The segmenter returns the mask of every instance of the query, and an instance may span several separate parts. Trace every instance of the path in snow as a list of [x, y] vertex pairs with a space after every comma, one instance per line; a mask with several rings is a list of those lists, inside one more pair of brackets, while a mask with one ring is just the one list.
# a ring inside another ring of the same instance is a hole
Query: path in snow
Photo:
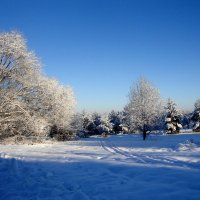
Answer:
[[135, 135], [122, 135], [105, 138], [95, 137], [77, 141], [52, 144], [26, 145], [0, 145], [0, 200], [14, 199], [42, 199], [93, 200], [128, 200], [132, 199], [149, 200], [164, 199], [199, 200], [200, 194], [200, 134], [180, 134], [182, 135], [162, 136], [150, 136], [147, 141], [142, 141], [142, 137]]

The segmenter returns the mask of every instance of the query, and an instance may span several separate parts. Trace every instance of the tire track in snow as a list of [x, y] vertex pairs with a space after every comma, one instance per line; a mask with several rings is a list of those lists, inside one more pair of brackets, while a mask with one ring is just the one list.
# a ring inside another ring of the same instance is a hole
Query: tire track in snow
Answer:
[[138, 162], [136, 163], [143, 163], [144, 165], [145, 161], [141, 160], [143, 159], [138, 158], [138, 156], [133, 155], [128, 152], [124, 151], [120, 149], [115, 145], [113, 144], [115, 143], [110, 143], [109, 141], [101, 140], [100, 143], [101, 147], [106, 151], [114, 155], [119, 155], [123, 156], [127, 159], [133, 159], [133, 160]]
[[105, 141], [101, 140], [100, 141], [100, 146], [106, 151], [112, 154], [116, 154], [116, 152], [110, 148], [106, 145], [105, 146]]
[[146, 163], [143, 159], [139, 158], [138, 157], [138, 156], [131, 154], [130, 153], [130, 152], [125, 151], [116, 146], [117, 145], [112, 142], [110, 146], [110, 148], [114, 150], [115, 152], [124, 156], [129, 159], [131, 159], [137, 162], [138, 163]]
[[172, 165], [177, 164], [175, 165], [180, 167], [182, 166], [190, 168], [192, 166], [187, 163], [183, 161], [172, 159], [174, 158], [169, 158], [169, 155], [166, 156], [166, 155], [162, 153], [162, 155], [157, 155], [151, 156], [153, 155], [147, 155], [150, 153], [140, 153], [137, 155], [129, 154], [131, 153], [124, 150], [120, 149], [120, 147], [117, 147], [113, 142], [111, 148], [117, 152], [125, 156], [127, 156], [127, 158], [133, 158], [134, 161], [137, 161], [137, 163], [155, 164], [165, 164]]
[[[178, 160], [174, 160], [176, 159], [170, 157], [168, 153], [167, 155], [165, 154], [161, 153], [154, 155], [152, 155], [148, 153], [137, 153], [137, 156], [135, 153], [135, 155], [127, 151], [123, 150], [114, 143], [108, 140], [101, 140], [100, 143], [101, 147], [106, 151], [114, 155], [120, 155], [129, 160], [131, 160], [130, 159], [136, 163], [141, 164], [159, 164], [164, 165], [167, 167], [174, 166], [174, 164], [178, 167], [190, 168], [194, 168], [194, 166], [193, 164]], [[154, 152], [153, 154], [155, 154]], [[171, 156], [173, 156], [172, 154]]]

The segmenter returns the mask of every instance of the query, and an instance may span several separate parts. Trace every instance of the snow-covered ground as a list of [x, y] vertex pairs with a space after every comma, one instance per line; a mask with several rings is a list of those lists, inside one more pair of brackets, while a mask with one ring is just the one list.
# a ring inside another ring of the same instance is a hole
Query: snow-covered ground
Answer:
[[52, 144], [24, 145], [0, 145], [0, 199], [11, 200], [29, 199], [33, 200], [46, 199], [50, 200], [53, 199], [57, 200], [62, 199], [71, 200], [133, 200], [155, 200], [159, 199], [166, 200], [200, 200], [200, 134], [188, 134], [184, 133], [179, 135], [153, 136], [149, 136], [146, 141], [142, 141], [141, 136], [135, 135], [123, 135], [113, 136], [106, 138], [94, 137], [77, 141]]

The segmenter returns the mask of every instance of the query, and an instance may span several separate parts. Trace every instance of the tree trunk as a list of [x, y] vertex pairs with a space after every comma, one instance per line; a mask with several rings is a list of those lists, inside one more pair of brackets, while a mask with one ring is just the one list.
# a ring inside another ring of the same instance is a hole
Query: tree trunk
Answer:
[[146, 123], [143, 127], [143, 140], [145, 140], [147, 135], [147, 130]]
[[147, 139], [146, 138], [147, 132], [146, 130], [143, 130], [143, 140]]

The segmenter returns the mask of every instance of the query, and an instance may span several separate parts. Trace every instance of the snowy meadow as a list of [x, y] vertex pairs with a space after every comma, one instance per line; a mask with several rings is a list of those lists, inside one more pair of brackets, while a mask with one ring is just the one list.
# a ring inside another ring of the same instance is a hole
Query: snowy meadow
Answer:
[[118, 199], [122, 200], [139, 199], [144, 200], [167, 199], [195, 200], [199, 199], [200, 195], [200, 135], [196, 133], [191, 134], [187, 133], [182, 133], [178, 135], [149, 135], [146, 141], [142, 141], [142, 136], [137, 134], [117, 135], [106, 137], [95, 136], [81, 140], [56, 143], [29, 145], [0, 145], [0, 174], [1, 178], [0, 185], [0, 200], [33, 199], [40, 199], [95, 200], [114, 200]]
[[[175, 102], [170, 99], [163, 100], [158, 89], [150, 82], [142, 77], [131, 87], [128, 97], [128, 102], [121, 111], [113, 111], [103, 114], [76, 111], [76, 100], [72, 86], [64, 86], [58, 81], [42, 73], [42, 65], [34, 53], [28, 49], [25, 38], [19, 33], [13, 32], [0, 33], [0, 171], [0, 200], [38, 200], [42, 199], [51, 200], [132, 200], [169, 200], [174, 199], [179, 200], [200, 200], [200, 98], [195, 102], [193, 112], [187, 112], [179, 110]], [[190, 133], [179, 133], [185, 129], [190, 129]], [[163, 134], [152, 134], [156, 132], [163, 132]]]

